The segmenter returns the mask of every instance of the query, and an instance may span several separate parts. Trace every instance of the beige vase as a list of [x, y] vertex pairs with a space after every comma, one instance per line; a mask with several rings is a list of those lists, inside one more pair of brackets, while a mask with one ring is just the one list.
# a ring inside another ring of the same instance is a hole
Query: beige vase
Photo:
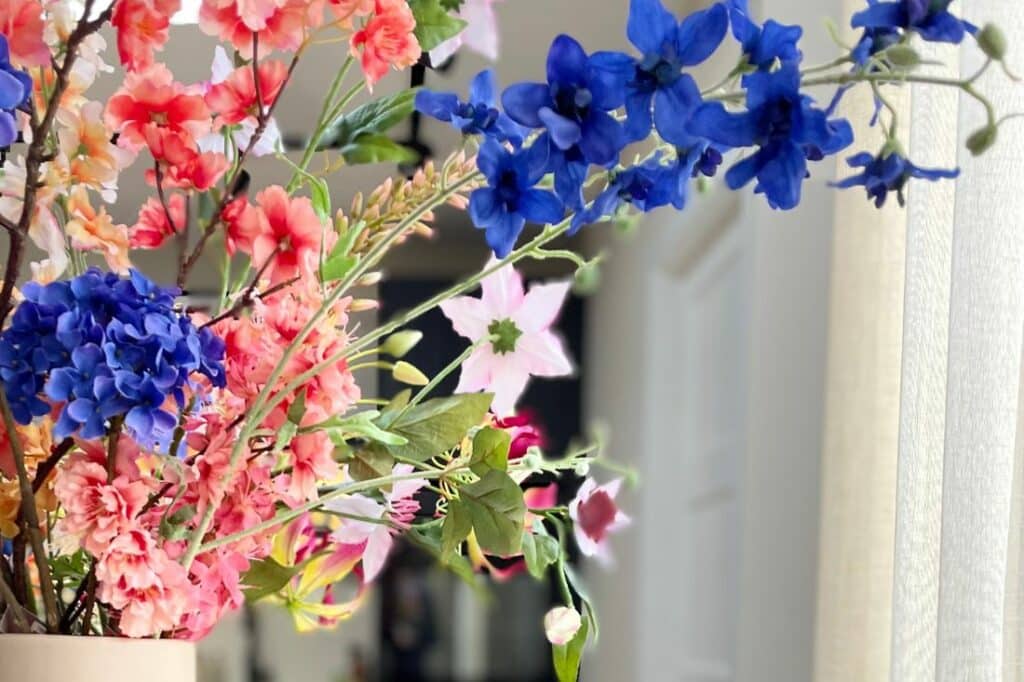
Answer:
[[35, 635], [5, 635], [0, 635], [0, 682], [196, 682], [196, 659], [195, 646], [191, 643], [168, 640], [134, 640], [99, 637], [78, 637]]

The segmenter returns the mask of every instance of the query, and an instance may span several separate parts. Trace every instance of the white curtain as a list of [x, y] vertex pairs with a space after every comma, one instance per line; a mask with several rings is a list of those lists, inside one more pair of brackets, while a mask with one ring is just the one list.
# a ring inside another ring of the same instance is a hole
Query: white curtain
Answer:
[[[968, 135], [985, 124], [984, 109], [963, 93], [914, 86], [903, 108], [914, 120], [908, 137], [911, 156], [922, 165], [963, 169], [957, 182], [913, 184], [906, 211], [891, 210], [873, 218], [844, 200], [837, 204], [823, 474], [815, 676], [820, 681], [1023, 680], [1024, 537], [1024, 426], [1021, 396], [1024, 323], [1024, 138], [1013, 122], [1003, 128], [996, 148], [976, 160], [961, 145]], [[1013, 47], [1024, 43], [1024, 3], [1001, 0], [964, 0], [957, 11], [976, 22], [997, 21]], [[964, 47], [926, 46], [927, 58], [946, 62], [937, 72], [956, 77], [973, 74], [983, 62], [970, 40]], [[1001, 113], [1024, 111], [1024, 88], [1010, 84], [996, 67], [977, 83]], [[1021, 63], [1021, 52], [1011, 50], [1011, 62]], [[849, 1], [850, 12], [864, 3]]]

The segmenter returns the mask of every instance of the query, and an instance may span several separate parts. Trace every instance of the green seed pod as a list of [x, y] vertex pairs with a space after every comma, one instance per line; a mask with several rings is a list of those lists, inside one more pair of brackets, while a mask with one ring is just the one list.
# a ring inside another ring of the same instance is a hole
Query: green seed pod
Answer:
[[990, 149], [996, 143], [998, 135], [998, 129], [995, 125], [990, 125], [978, 130], [971, 135], [966, 142], [966, 146], [974, 156], [980, 156]]
[[979, 46], [985, 55], [996, 61], [1001, 61], [1005, 58], [1007, 50], [1007, 41], [1004, 33], [997, 25], [989, 23], [985, 25], [981, 31], [977, 34], [977, 41]]

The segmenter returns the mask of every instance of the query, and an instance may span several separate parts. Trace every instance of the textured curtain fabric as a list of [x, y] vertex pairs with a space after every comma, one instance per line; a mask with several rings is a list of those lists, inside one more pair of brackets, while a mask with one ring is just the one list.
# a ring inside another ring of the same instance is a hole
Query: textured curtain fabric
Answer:
[[[1013, 123], [1003, 127], [998, 146], [978, 160], [961, 148], [964, 138], [985, 124], [984, 108], [963, 93], [914, 87], [903, 110], [912, 113], [909, 147], [914, 160], [924, 166], [960, 167], [964, 173], [957, 182], [912, 185], [907, 210], [868, 215], [845, 199], [837, 206], [822, 497], [815, 676], [823, 682], [890, 679], [894, 682], [1023, 680], [1024, 532], [1024, 421], [1022, 417], [1022, 341], [1024, 337], [1024, 137]], [[963, 0], [959, 9], [969, 20], [997, 20], [1013, 46], [1024, 44], [1024, 3], [1001, 0]], [[925, 46], [926, 57], [947, 63], [935, 73], [970, 76], [983, 64], [976, 47]], [[1024, 91], [993, 68], [979, 83], [1001, 113], [1024, 111]], [[1019, 49], [1010, 58], [1020, 64]], [[850, 1], [849, 11], [863, 4]]]

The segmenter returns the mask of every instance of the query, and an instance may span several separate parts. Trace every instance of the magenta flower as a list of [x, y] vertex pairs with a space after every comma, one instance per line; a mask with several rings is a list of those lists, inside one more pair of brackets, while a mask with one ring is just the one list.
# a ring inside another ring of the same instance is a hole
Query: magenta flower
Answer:
[[475, 343], [483, 339], [490, 339], [479, 344], [463, 365], [456, 393], [487, 391], [495, 394], [491, 410], [500, 417], [514, 414], [516, 403], [531, 376], [555, 377], [570, 375], [573, 368], [562, 342], [551, 328], [556, 320], [570, 289], [570, 282], [559, 282], [534, 286], [526, 293], [519, 273], [511, 266], [506, 266], [482, 280], [482, 298], [458, 297], [441, 304], [442, 311], [448, 317], [457, 333]]
[[611, 557], [607, 542], [609, 534], [625, 527], [630, 523], [630, 518], [619, 509], [615, 500], [621, 485], [620, 478], [599, 487], [594, 479], [588, 478], [583, 483], [569, 507], [570, 516], [574, 524], [574, 532], [578, 547], [585, 556], [595, 557], [603, 563], [610, 563]]

